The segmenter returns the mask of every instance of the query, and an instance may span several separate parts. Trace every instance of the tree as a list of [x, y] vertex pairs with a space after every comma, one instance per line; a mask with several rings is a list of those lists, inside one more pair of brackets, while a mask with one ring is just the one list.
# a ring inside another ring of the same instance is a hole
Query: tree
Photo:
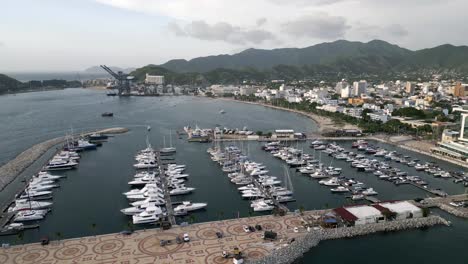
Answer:
[[299, 207], [299, 211], [301, 215], [303, 215], [305, 210], [304, 206], [302, 205]]
[[59, 243], [62, 237], [62, 233], [59, 231], [58, 230], [55, 234], [57, 238], [58, 242], [59, 240]]
[[96, 235], [95, 230], [96, 232], [96, 227], [97, 227], [96, 223], [92, 223], [91, 225], [91, 229], [92, 229], [94, 235]]
[[263, 132], [262, 131], [258, 131], [257, 130], [256, 135], [261, 136], [263, 135]]
[[189, 218], [191, 224], [193, 224], [194, 223], [196, 219], [195, 215], [191, 214]]

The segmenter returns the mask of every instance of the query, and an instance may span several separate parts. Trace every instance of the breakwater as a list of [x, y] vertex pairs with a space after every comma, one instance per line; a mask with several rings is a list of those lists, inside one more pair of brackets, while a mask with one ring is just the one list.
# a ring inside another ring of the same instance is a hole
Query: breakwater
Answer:
[[403, 230], [423, 228], [438, 225], [447, 225], [451, 224], [446, 220], [439, 216], [434, 215], [423, 218], [409, 219], [396, 221], [371, 224], [349, 227], [345, 227], [333, 229], [324, 229], [308, 232], [303, 236], [297, 238], [289, 244], [283, 244], [283, 246], [267, 255], [264, 258], [247, 262], [250, 264], [267, 264], [271, 263], [286, 264], [292, 263], [313, 247], [317, 246], [322, 240], [327, 240], [356, 237], [381, 232], [399, 231]]
[[[37, 144], [24, 151], [12, 160], [7, 163], [0, 168], [0, 191], [2, 190], [9, 184], [22, 172], [38, 159], [46, 152], [50, 149], [59, 144], [65, 142], [66, 138], [65, 136], [51, 139]], [[87, 135], [92, 133], [115, 134], [124, 133], [128, 131], [128, 128], [111, 128], [95, 131], [91, 131], [82, 135]]]

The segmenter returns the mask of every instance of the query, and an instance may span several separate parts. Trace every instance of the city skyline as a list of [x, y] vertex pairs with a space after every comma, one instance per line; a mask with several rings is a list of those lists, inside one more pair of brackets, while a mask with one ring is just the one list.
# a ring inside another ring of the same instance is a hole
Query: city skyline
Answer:
[[267, 49], [289, 47], [304, 47], [340, 39], [363, 41], [379, 39], [413, 50], [445, 44], [464, 45], [466, 41], [463, 11], [468, 5], [462, 1], [443, 2], [439, 0], [386, 3], [382, 1], [358, 0], [318, 0], [308, 1], [296, 0], [285, 3], [277, 0], [241, 1], [219, 1], [205, 0], [201, 1], [179, 0], [168, 3], [158, 0], [73, 0], [65, 2], [54, 0], [37, 1], [21, 0], [4, 4], [5, 13], [0, 20], [0, 71], [8, 72], [19, 71], [68, 71], [83, 70], [93, 65], [106, 64], [124, 67], [136, 67], [148, 64], [161, 64], [171, 59], [189, 59], [201, 56], [236, 53], [248, 48]]

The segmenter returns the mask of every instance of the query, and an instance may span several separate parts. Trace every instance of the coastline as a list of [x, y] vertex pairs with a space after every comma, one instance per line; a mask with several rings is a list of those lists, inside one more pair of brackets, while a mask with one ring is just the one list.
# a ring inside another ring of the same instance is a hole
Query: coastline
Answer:
[[[435, 146], [427, 141], [421, 141], [415, 140], [411, 136], [409, 140], [397, 141], [392, 141], [391, 138], [396, 138], [399, 136], [389, 136], [382, 134], [379, 134], [371, 136], [365, 138], [378, 141], [389, 144], [411, 151], [422, 154], [441, 160], [448, 162], [461, 167], [468, 168], [468, 164], [461, 161], [454, 160], [438, 155], [433, 154], [430, 149]], [[313, 120], [317, 124], [318, 128], [318, 132], [322, 132], [331, 131], [339, 129], [359, 129], [356, 125], [348, 124], [340, 125], [333, 122], [330, 118], [317, 115], [318, 114], [308, 113], [297, 110], [285, 108], [257, 102], [253, 102], [237, 100], [232, 98], [214, 98], [223, 100], [262, 106], [271, 108], [279, 110], [287, 111], [305, 116]]]
[[267, 107], [278, 110], [288, 111], [305, 116], [313, 120], [317, 124], [318, 128], [318, 132], [333, 131], [339, 129], [358, 129], [358, 127], [354, 125], [350, 124], [337, 124], [332, 120], [330, 118], [321, 116], [316, 114], [303, 112], [298, 110], [285, 108], [262, 103], [256, 102], [243, 101], [230, 98], [214, 98], [219, 99], [226, 101], [231, 101], [249, 104], [262, 106]]

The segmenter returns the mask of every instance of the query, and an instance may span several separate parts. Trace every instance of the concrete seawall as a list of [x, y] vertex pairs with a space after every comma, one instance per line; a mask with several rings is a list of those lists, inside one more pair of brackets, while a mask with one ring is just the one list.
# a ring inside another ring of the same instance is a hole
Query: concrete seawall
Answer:
[[[53, 147], [66, 141], [66, 137], [56, 137], [58, 138], [51, 139], [35, 145], [19, 154], [18, 156], [1, 167], [0, 168], [0, 191], [2, 190], [17, 177], [17, 176], [38, 159], [46, 152]], [[129, 130], [125, 128], [109, 128], [101, 130], [89, 132], [83, 135], [87, 135], [95, 132], [99, 133], [112, 134], [126, 133]]]
[[372, 224], [350, 227], [346, 227], [334, 229], [325, 229], [316, 231], [312, 231], [301, 237], [298, 237], [295, 241], [290, 244], [286, 244], [281, 248], [274, 251], [270, 254], [261, 259], [246, 262], [250, 264], [268, 264], [270, 263], [285, 264], [293, 263], [297, 259], [312, 248], [318, 245], [320, 241], [345, 238], [349, 238], [371, 234], [379, 232], [399, 231], [403, 230], [423, 228], [438, 225], [449, 225], [448, 221], [439, 216], [430, 216], [425, 218], [409, 219], [397, 221]]

